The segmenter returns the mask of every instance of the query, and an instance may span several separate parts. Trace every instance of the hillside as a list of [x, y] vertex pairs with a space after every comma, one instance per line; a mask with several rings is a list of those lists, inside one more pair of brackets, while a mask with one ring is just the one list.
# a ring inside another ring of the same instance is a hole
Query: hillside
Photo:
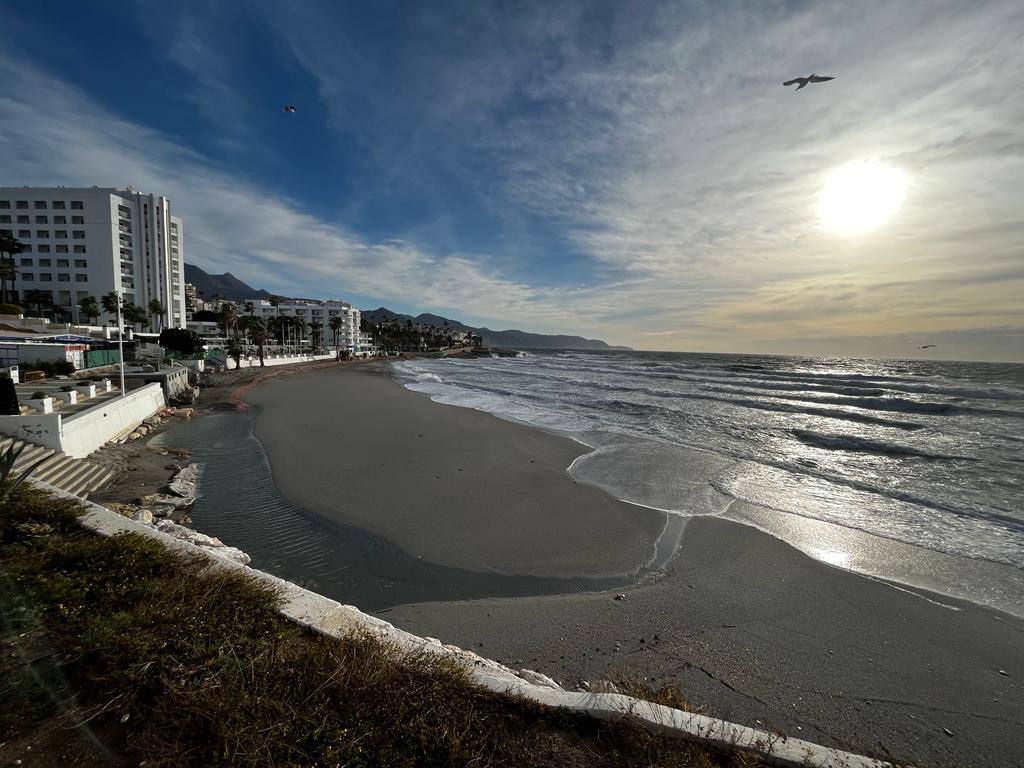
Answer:
[[362, 310], [362, 317], [371, 322], [385, 322], [395, 320], [403, 323], [407, 321], [426, 325], [445, 326], [457, 330], [471, 330], [480, 335], [488, 345], [498, 347], [549, 349], [598, 349], [627, 350], [630, 348], [612, 346], [601, 340], [569, 335], [553, 335], [532, 333], [519, 330], [508, 330], [498, 331], [485, 328], [474, 328], [459, 321], [434, 314], [422, 313], [416, 316], [394, 312], [384, 307]]
[[185, 282], [195, 285], [198, 297], [210, 301], [214, 296], [235, 301], [257, 298], [269, 299], [271, 294], [264, 290], [256, 290], [229, 272], [219, 275], [212, 275], [197, 266], [186, 263], [184, 267]]

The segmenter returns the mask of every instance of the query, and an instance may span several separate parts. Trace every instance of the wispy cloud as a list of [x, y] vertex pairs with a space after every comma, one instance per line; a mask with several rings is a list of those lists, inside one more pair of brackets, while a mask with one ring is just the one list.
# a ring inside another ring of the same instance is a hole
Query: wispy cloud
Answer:
[[[1024, 90], [1006, 86], [1024, 79], [1020, 39], [1024, 8], [1004, 0], [972, 4], [683, 4], [651, 2], [640, 12], [581, 3], [414, 6], [403, 19], [406, 36], [382, 57], [379, 44], [332, 3], [252, 6], [316, 83], [339, 144], [362, 159], [359, 188], [336, 218], [311, 215], [305, 200], [280, 197], [156, 131], [115, 119], [89, 97], [9, 51], [0, 66], [3, 79], [31, 86], [0, 98], [0, 160], [9, 182], [132, 184], [168, 194], [186, 216], [189, 259], [291, 293], [347, 292], [427, 309], [455, 311], [488, 324], [597, 335], [615, 342], [689, 349], [751, 350], [771, 341], [781, 351], [800, 351], [800, 338], [830, 339], [838, 354], [850, 345], [944, 331], [977, 340], [989, 329], [1024, 328], [1024, 274], [1023, 143]], [[881, 230], [845, 239], [820, 230], [815, 201], [828, 172], [851, 159], [874, 157], [902, 168], [911, 183], [903, 210]], [[209, 85], [197, 91], [201, 111], [214, 107], [232, 64], [209, 31], [223, 22], [217, 11], [199, 6], [179, 18], [170, 49], [196, 75], [209, 68]], [[400, 194], [422, 200], [434, 217], [379, 239], [337, 222]], [[814, 70], [838, 76], [834, 82], [793, 95], [780, 80]], [[460, 243], [476, 216], [501, 222], [483, 248]], [[1020, 338], [1001, 330], [1005, 358], [1024, 359]], [[542, 245], [523, 249], [537, 234], [538, 221], [549, 231]]]

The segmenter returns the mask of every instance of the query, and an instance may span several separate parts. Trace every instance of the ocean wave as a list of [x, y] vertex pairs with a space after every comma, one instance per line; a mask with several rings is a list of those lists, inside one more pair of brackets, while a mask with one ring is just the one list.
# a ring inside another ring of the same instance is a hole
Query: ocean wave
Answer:
[[936, 454], [899, 444], [844, 434], [827, 434], [807, 430], [793, 429], [789, 432], [801, 442], [808, 445], [829, 450], [850, 451], [897, 457], [912, 457], [930, 460], [974, 460], [967, 457]]

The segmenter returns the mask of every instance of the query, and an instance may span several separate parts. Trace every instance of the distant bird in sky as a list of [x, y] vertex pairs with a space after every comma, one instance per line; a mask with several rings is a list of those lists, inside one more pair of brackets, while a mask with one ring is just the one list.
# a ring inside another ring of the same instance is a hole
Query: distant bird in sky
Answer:
[[934, 344], [926, 344], [928, 345], [923, 345], [918, 348], [920, 349], [927, 349], [936, 347], [936, 345]]
[[836, 78], [829, 76], [818, 76], [812, 73], [809, 77], [800, 77], [789, 80], [783, 83], [784, 86], [788, 86], [798, 84], [798, 85], [794, 92], [798, 91], [811, 83], [825, 82]]
[[293, 105], [285, 105], [282, 110], [286, 113], [294, 113], [297, 111], [295, 106]]

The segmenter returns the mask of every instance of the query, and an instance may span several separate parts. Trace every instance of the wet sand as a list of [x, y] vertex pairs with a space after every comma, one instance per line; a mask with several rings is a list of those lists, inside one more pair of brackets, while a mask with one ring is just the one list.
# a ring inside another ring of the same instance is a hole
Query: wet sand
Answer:
[[717, 518], [695, 518], [687, 523], [680, 548], [662, 579], [622, 591], [626, 599], [615, 601], [613, 592], [405, 605], [379, 613], [382, 618], [414, 633], [437, 637], [515, 666], [539, 670], [572, 689], [584, 681], [649, 678], [654, 686], [673, 685], [702, 711], [751, 725], [764, 726], [816, 742], [912, 761], [916, 766], [1022, 766], [1021, 735], [1024, 731], [1024, 620], [929, 593], [903, 589], [826, 565], [753, 528]]
[[475, 411], [444, 406], [404, 389], [384, 373], [384, 367], [340, 367], [268, 382], [246, 394], [246, 402], [259, 408], [255, 430], [269, 457], [276, 484], [288, 501], [328, 520], [364, 528], [396, 544], [410, 555], [442, 566], [510, 575], [599, 578], [635, 573], [654, 556], [656, 542], [666, 525], [666, 514], [615, 500], [599, 489], [573, 482], [564, 469], [587, 449], [577, 443]]
[[[584, 680], [649, 677], [656, 685], [673, 684], [705, 712], [819, 742], [928, 765], [1024, 766], [1019, 742], [1024, 722], [1024, 620], [925, 591], [904, 588], [826, 565], [752, 527], [710, 517], [688, 521], [678, 551], [661, 577], [615, 591], [409, 604], [379, 611], [379, 616], [414, 633], [438, 637], [510, 664], [541, 670], [571, 689]], [[365, 368], [316, 372], [266, 384], [246, 395], [260, 409], [255, 428], [269, 456], [276, 482], [288, 500], [319, 515], [373, 531], [419, 558], [473, 571], [572, 577], [633, 572], [650, 555], [666, 518], [660, 513], [621, 503], [567, 478], [564, 468], [585, 449], [572, 442], [470, 410], [438, 405]]]

